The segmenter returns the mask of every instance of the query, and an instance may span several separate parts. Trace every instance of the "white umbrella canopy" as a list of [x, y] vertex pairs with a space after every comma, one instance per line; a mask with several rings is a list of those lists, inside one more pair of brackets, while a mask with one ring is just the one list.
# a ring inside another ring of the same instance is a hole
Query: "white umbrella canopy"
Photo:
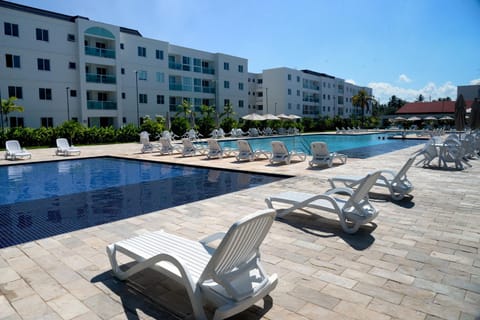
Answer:
[[440, 118], [438, 119], [440, 120], [454, 120], [454, 118], [450, 116], [444, 116]]
[[265, 114], [263, 116], [265, 121], [266, 120], [280, 120], [280, 118], [279, 117], [272, 114]]
[[245, 120], [261, 121], [265, 120], [264, 116], [256, 113], [252, 113], [247, 115], [246, 115], [241, 118]]
[[288, 118], [293, 120], [300, 119], [303, 117], [296, 115], [292, 114], [288, 116]]
[[416, 116], [411, 116], [413, 117], [410, 117], [406, 120], [409, 121], [415, 121], [422, 120], [421, 118]]
[[281, 119], [291, 119], [288, 117], [290, 116], [285, 114], [281, 113], [283, 114], [278, 114], [277, 117]]
[[423, 119], [424, 120], [438, 120], [436, 117], [432, 116], [428, 116]]
[[406, 121], [407, 119], [403, 117], [399, 116], [392, 119], [395, 121]]

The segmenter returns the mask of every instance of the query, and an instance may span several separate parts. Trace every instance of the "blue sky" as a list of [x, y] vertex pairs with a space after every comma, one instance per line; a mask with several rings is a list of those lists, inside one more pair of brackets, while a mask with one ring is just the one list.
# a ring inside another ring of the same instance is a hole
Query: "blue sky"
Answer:
[[413, 101], [422, 93], [427, 100], [447, 97], [456, 98], [456, 86], [480, 83], [480, 0], [286, 0], [134, 0], [85, 0], [79, 1], [57, 0], [10, 0], [26, 5], [71, 15], [81, 15], [93, 20], [113, 24], [138, 30], [144, 37], [166, 41], [173, 44], [211, 52], [219, 52], [247, 58], [250, 72], [260, 72], [264, 69], [279, 67], [306, 69], [327, 73], [362, 86], [373, 87], [373, 94], [384, 104], [393, 95], [408, 101]]

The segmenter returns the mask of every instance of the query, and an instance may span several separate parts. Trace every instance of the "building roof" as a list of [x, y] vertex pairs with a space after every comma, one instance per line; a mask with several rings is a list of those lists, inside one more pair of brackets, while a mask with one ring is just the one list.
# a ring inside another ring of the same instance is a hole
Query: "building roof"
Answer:
[[[402, 107], [396, 111], [396, 114], [427, 114], [450, 113], [455, 113], [455, 101], [434, 101], [432, 102], [419, 102], [407, 103]], [[465, 101], [467, 108], [471, 107], [473, 101]]]

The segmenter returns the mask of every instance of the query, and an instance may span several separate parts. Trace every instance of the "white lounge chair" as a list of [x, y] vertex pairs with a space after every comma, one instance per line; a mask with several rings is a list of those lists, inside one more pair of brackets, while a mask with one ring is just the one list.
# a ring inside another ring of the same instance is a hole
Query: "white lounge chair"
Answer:
[[157, 144], [151, 143], [149, 139], [150, 134], [148, 132], [144, 131], [143, 131], [139, 134], [140, 136], [140, 142], [142, 145], [141, 153], [152, 152], [154, 152], [156, 148], [157, 150], [159, 149], [159, 145]]
[[225, 156], [233, 156], [238, 150], [230, 148], [222, 148], [218, 142], [217, 140], [212, 139], [208, 139], [207, 141], [208, 145], [208, 149], [207, 158], [222, 158]]
[[[273, 202], [290, 205], [290, 207], [282, 210], [277, 210], [277, 216], [282, 217], [298, 209], [312, 208], [334, 213], [338, 215], [342, 229], [346, 232], [351, 234], [357, 232], [361, 225], [371, 222], [377, 216], [379, 211], [369, 203], [368, 193], [380, 175], [379, 171], [366, 176], [355, 190], [345, 187], [332, 189], [322, 194], [315, 194], [291, 191], [285, 192], [265, 199], [269, 208], [273, 208]], [[335, 196], [339, 194], [348, 194], [348, 198]]]
[[293, 151], [289, 151], [286, 146], [282, 141], [273, 141], [271, 142], [272, 148], [272, 154], [270, 158], [270, 163], [273, 163], [272, 164], [285, 162], [286, 164], [290, 164], [291, 160], [295, 158], [301, 161], [305, 161], [306, 157], [306, 155], [304, 152], [292, 150]]
[[5, 159], [8, 160], [26, 159], [30, 159], [31, 157], [31, 153], [29, 152], [24, 148], [22, 148], [18, 140], [7, 140], [6, 143], [6, 148]]
[[56, 155], [61, 155], [65, 156], [74, 155], [78, 155], [81, 153], [80, 149], [79, 149], [74, 146], [69, 144], [68, 140], [65, 138], [57, 138], [56, 141], [57, 148], [56, 151]]
[[435, 158], [439, 157], [439, 154], [437, 150], [438, 147], [443, 145], [443, 142], [441, 142], [441, 139], [436, 139], [440, 137], [435, 136], [427, 142], [425, 144], [423, 148], [413, 153], [417, 157], [422, 156], [422, 158], [414, 165], [418, 166], [420, 164], [425, 167], [426, 166], [430, 166], [430, 164]]
[[173, 145], [170, 139], [165, 137], [161, 137], [159, 140], [160, 144], [160, 153], [163, 154], [172, 154], [175, 152], [182, 152], [183, 149], [181, 145]]
[[[412, 192], [414, 188], [412, 183], [407, 179], [407, 172], [412, 165], [416, 157], [413, 156], [409, 158], [398, 172], [391, 170], [380, 170], [380, 175], [374, 185], [387, 188], [393, 200], [401, 200], [408, 194]], [[359, 185], [363, 177], [359, 176], [336, 176], [328, 180], [333, 188], [337, 187], [335, 183], [339, 182], [348, 187], [353, 188]]]
[[182, 141], [183, 145], [182, 156], [194, 156], [198, 154], [205, 154], [208, 152], [208, 148], [202, 145], [198, 145], [193, 143], [189, 138], [183, 138]]
[[332, 167], [333, 161], [335, 159], [339, 159], [344, 165], [347, 161], [347, 155], [334, 152], [329, 152], [327, 144], [324, 142], [311, 142], [311, 148], [312, 158], [309, 162], [309, 167], [324, 165], [328, 165], [328, 167]]
[[194, 141], [199, 139], [204, 136], [202, 136], [202, 135], [193, 129], [188, 130], [183, 136], [183, 138], [189, 138], [189, 139]]
[[256, 128], [249, 128], [248, 133], [249, 136], [252, 137], [257, 137], [262, 133]]
[[241, 161], [246, 160], [253, 161], [262, 157], [265, 157], [267, 160], [271, 155], [272, 154], [268, 151], [262, 150], [253, 150], [250, 144], [247, 140], [237, 140], [238, 149], [238, 153], [236, 157], [237, 161]]
[[[150, 233], [115, 243], [107, 246], [107, 253], [114, 273], [117, 278], [123, 280], [147, 268], [151, 268], [175, 280], [185, 286], [192, 305], [195, 319], [207, 319], [203, 306], [209, 304], [216, 307], [214, 319], [222, 319], [236, 314], [246, 309], [269, 294], [276, 286], [278, 281], [276, 273], [268, 276], [261, 265], [259, 247], [268, 233], [275, 217], [275, 212], [271, 210], [263, 210], [247, 216], [232, 225], [226, 233], [217, 233], [198, 241], [191, 240], [161, 231]], [[122, 271], [117, 262], [116, 252], [120, 252], [135, 260], [136, 264], [126, 271]], [[218, 239], [222, 239], [217, 248], [210, 247], [209, 243]]]

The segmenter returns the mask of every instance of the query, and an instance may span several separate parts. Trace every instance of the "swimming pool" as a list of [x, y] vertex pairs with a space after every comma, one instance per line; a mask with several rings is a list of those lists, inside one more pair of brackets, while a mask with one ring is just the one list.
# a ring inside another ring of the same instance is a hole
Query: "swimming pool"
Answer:
[[105, 157], [101, 158], [82, 159], [6, 166], [0, 166], [0, 244], [0, 248], [52, 236], [176, 206], [280, 180], [285, 177], [196, 167], [164, 164], [144, 161]]
[[[329, 150], [345, 154], [349, 157], [354, 158], [366, 158], [425, 143], [425, 140], [413, 139], [388, 139], [387, 133], [381, 134], [360, 134], [356, 135], [334, 134], [307, 134], [292, 136], [273, 136], [248, 139], [253, 149], [271, 150], [271, 141], [283, 141], [289, 149], [302, 151], [310, 155], [310, 143], [316, 141], [323, 141], [327, 143]], [[220, 141], [222, 147], [230, 147], [237, 148], [236, 140]]]

